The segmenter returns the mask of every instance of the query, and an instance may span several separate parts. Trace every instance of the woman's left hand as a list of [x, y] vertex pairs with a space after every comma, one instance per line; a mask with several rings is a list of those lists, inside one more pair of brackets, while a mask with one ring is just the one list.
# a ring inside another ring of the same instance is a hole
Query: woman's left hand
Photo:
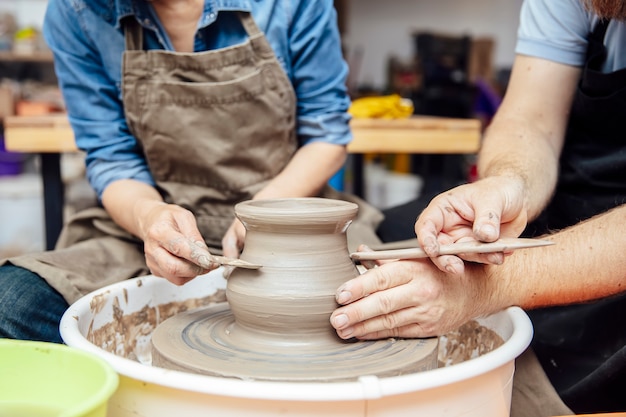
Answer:
[[245, 228], [239, 219], [235, 219], [227, 231], [222, 239], [222, 244], [223, 252], [224, 256], [232, 258], [239, 258], [241, 252], [243, 248], [246, 232]]

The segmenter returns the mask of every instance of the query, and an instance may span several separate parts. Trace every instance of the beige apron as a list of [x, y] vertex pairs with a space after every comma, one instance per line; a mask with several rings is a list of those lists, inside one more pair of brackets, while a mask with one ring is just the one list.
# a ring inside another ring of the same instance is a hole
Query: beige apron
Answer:
[[[239, 13], [240, 19], [249, 37], [247, 41], [237, 46], [199, 53], [189, 54], [158, 50], [143, 51], [143, 30], [133, 16], [124, 21], [126, 49], [123, 58], [123, 99], [129, 128], [141, 145], [159, 191], [166, 202], [176, 204], [191, 210], [196, 217], [199, 229], [210, 248], [219, 248], [224, 234], [234, 219], [233, 204], [249, 199], [284, 168], [297, 148], [295, 128], [296, 98], [291, 84], [269, 44], [249, 13]], [[70, 303], [96, 289], [130, 278], [151, 273], [145, 263], [142, 242], [116, 225], [102, 208], [90, 208], [75, 215], [64, 228], [54, 251], [11, 258], [11, 263], [39, 274]], [[360, 203], [359, 218], [350, 228], [351, 251], [359, 243], [379, 243], [375, 230], [382, 218], [381, 213], [361, 200], [329, 189], [323, 193], [324, 197], [347, 199]]]

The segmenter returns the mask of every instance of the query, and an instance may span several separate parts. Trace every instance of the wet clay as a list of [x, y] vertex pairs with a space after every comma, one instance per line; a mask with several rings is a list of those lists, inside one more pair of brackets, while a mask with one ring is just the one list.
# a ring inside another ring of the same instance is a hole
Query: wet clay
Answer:
[[[88, 341], [108, 352], [124, 358], [142, 363], [147, 365], [151, 365], [150, 351], [151, 347], [147, 345], [147, 352], [137, 343], [138, 338], [151, 338], [152, 333], [159, 323], [180, 313], [189, 312], [196, 308], [204, 309], [222, 303], [225, 299], [225, 292], [219, 289], [215, 294], [205, 297], [187, 300], [183, 302], [170, 302], [151, 307], [147, 305], [137, 312], [118, 316], [112, 321], [97, 329], [90, 328], [86, 335]], [[504, 340], [497, 333], [472, 319], [457, 330], [439, 337], [438, 360], [438, 367], [448, 367], [483, 355], [495, 349], [504, 344]], [[114, 303], [119, 304], [116, 299]]]
[[358, 206], [350, 202], [320, 198], [295, 198], [289, 199], [247, 201], [236, 205], [235, 212], [247, 230], [241, 260], [263, 265], [259, 270], [235, 269], [228, 279], [226, 293], [228, 304], [200, 311], [180, 314], [162, 323], [152, 335], [152, 365], [196, 373], [245, 379], [306, 381], [349, 380], [364, 375], [392, 376], [427, 370], [437, 367], [437, 339], [391, 339], [375, 341], [346, 342], [340, 339], [330, 324], [330, 315], [337, 307], [335, 291], [343, 283], [360, 274], [348, 254], [346, 231], [357, 214]]
[[[112, 301], [114, 320], [97, 329], [93, 329], [93, 320], [90, 324], [86, 337], [88, 341], [104, 350], [121, 357], [147, 364], [151, 364], [151, 348], [150, 341], [153, 332], [160, 323], [177, 314], [187, 311], [224, 302], [226, 299], [224, 290], [219, 290], [213, 294], [199, 298], [194, 298], [178, 302], [173, 302], [152, 306], [146, 305], [138, 311], [131, 314], [124, 315], [120, 306], [120, 300], [116, 296]], [[100, 311], [110, 295], [106, 292], [95, 297], [91, 302], [91, 310], [95, 315]], [[125, 299], [123, 303], [127, 304], [129, 295], [124, 291]], [[141, 287], [141, 280], [138, 280], [138, 287]]]
[[439, 367], [451, 366], [483, 355], [496, 349], [504, 344], [504, 340], [494, 331], [481, 325], [476, 320], [471, 320], [463, 325], [458, 329], [440, 337], [438, 358], [439, 358]]

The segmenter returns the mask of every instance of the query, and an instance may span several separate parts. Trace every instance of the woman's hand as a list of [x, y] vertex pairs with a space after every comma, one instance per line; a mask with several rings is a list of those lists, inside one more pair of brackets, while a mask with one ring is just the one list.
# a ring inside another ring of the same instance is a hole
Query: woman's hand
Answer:
[[243, 225], [239, 219], [235, 219], [227, 231], [222, 239], [222, 247], [224, 256], [232, 258], [239, 258], [241, 252], [243, 248], [245, 239], [246, 231]]
[[177, 285], [182, 285], [195, 277], [216, 269], [219, 265], [210, 261], [210, 253], [199, 231], [193, 213], [179, 206], [161, 202], [145, 201], [140, 211], [145, 214], [139, 217], [139, 224], [140, 236], [144, 242], [144, 250], [147, 265], [153, 274], [164, 278]]
[[182, 285], [197, 276], [216, 269], [219, 265], [210, 261], [210, 253], [198, 229], [195, 218], [191, 212], [179, 206], [165, 203], [156, 189], [149, 185], [138, 181], [125, 179], [113, 182], [105, 190], [102, 197], [104, 207], [118, 225], [143, 240], [146, 263], [152, 274], [165, 278], [177, 285]]
[[[239, 258], [244, 245], [246, 230], [242, 223], [237, 219], [235, 219], [225, 234], [222, 240], [222, 247], [224, 256], [232, 258]], [[224, 278], [228, 278], [235, 267], [229, 266], [224, 266], [223, 274]]]

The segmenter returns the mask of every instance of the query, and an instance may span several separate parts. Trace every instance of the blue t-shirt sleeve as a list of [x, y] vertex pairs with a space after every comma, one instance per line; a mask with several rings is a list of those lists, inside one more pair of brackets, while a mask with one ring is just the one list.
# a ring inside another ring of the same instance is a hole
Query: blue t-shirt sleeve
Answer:
[[590, 29], [590, 15], [580, 0], [525, 0], [521, 8], [520, 23], [516, 48], [516, 53], [545, 59], [568, 65], [580, 66], [584, 63], [587, 46], [587, 39]]
[[98, 46], [98, 42], [90, 37], [82, 28], [98, 25], [102, 36], [109, 39], [122, 36], [113, 26], [98, 22], [95, 15], [75, 10], [69, 1], [61, 0], [49, 0], [43, 27], [45, 40], [53, 52], [55, 61], [55, 68], [77, 146], [86, 153], [87, 178], [99, 197], [107, 186], [112, 182], [121, 179], [134, 179], [153, 185], [152, 177], [136, 140], [130, 133], [125, 120], [123, 106], [119, 97], [119, 88], [107, 72], [103, 60], [112, 52], [103, 51], [98, 48], [110, 47], [113, 43], [100, 41], [104, 46]]
[[298, 1], [290, 31], [289, 49], [292, 79], [297, 98], [298, 135], [301, 145], [317, 141], [345, 145], [351, 141], [352, 135], [349, 126], [350, 117], [348, 110], [350, 103], [346, 85], [348, 67], [342, 55], [340, 37], [337, 25], [337, 16], [331, 0], [321, 1]]

